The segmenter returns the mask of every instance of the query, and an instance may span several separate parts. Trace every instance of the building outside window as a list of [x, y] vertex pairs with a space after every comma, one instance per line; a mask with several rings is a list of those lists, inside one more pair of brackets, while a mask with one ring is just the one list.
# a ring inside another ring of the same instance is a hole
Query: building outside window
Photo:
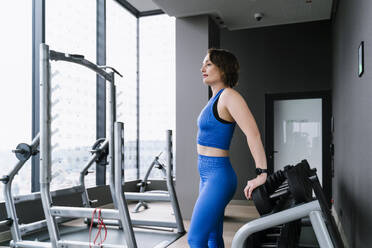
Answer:
[[[0, 42], [0, 51], [2, 58], [0, 61], [1, 81], [0, 100], [0, 114], [1, 118], [0, 131], [0, 168], [1, 172], [0, 176], [7, 174], [16, 164], [18, 160], [12, 152], [19, 143], [31, 144], [32, 125], [32, 1], [26, 0], [21, 1], [6, 1], [0, 9], [0, 28], [2, 35]], [[12, 190], [15, 195], [21, 195], [31, 193], [31, 159], [24, 164], [22, 169], [15, 178]], [[3, 201], [3, 194], [0, 194], [0, 200]], [[3, 185], [1, 182], [0, 187], [1, 192]]]
[[[111, 66], [118, 70], [123, 76], [122, 78], [115, 74], [117, 113], [117, 121], [124, 122], [124, 166], [125, 170], [124, 174], [125, 180], [133, 180], [137, 179], [137, 116], [137, 96], [138, 98], [137, 89], [137, 18], [128, 11], [113, 0], [106, 1], [106, 29], [107, 41], [106, 46], [107, 56], [107, 65]], [[107, 115], [107, 129], [106, 134], [109, 134], [109, 118]], [[109, 176], [107, 172], [107, 177]]]
[[[175, 127], [175, 18], [164, 15], [159, 15], [144, 17], [140, 18], [139, 28], [140, 32], [139, 60], [140, 62], [140, 102], [140, 163], [140, 177], [143, 178], [154, 157], [163, 152], [160, 158], [165, 164], [166, 130], [169, 129], [174, 131]], [[158, 170], [154, 169], [150, 177], [161, 179], [163, 174]]]
[[[52, 91], [52, 175], [51, 190], [66, 188], [78, 185], [80, 172], [90, 157], [90, 150], [96, 139], [96, 74], [92, 71], [79, 65], [59, 61], [51, 63]], [[86, 59], [95, 63], [96, 59], [96, 1], [86, 0], [75, 1], [71, 0], [60, 1], [56, 0], [48, 0], [45, 4], [45, 39], [50, 49], [67, 53], [84, 55]], [[86, 178], [86, 187], [95, 186], [95, 173], [91, 173]]]

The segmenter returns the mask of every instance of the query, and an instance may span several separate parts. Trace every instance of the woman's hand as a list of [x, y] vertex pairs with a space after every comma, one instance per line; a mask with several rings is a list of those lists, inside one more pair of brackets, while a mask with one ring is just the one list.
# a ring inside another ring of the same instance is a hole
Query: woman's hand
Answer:
[[254, 189], [259, 186], [265, 183], [267, 178], [267, 173], [263, 173], [259, 175], [254, 179], [248, 181], [246, 187], [244, 189], [244, 194], [247, 199], [251, 199], [251, 196]]

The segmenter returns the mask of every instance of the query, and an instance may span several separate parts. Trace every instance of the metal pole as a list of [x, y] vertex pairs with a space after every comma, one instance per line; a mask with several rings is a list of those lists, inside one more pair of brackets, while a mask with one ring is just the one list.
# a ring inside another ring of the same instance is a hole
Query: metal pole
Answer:
[[321, 213], [320, 211], [311, 211], [309, 215], [311, 223], [316, 236], [320, 247], [323, 248], [332, 248], [334, 247], [330, 237], [326, 226]]
[[57, 248], [57, 242], [60, 238], [59, 232], [54, 217], [51, 215], [50, 210], [52, 203], [50, 192], [51, 172], [51, 95], [50, 74], [49, 47], [45, 44], [40, 44], [40, 191], [43, 209], [47, 223], [48, 230], [51, 242], [53, 248]]
[[80, 175], [79, 179], [80, 185], [83, 189], [82, 196], [83, 206], [86, 207], [91, 207], [87, 190], [85, 186], [85, 176], [87, 175], [88, 171], [88, 170], [94, 163], [97, 157], [97, 154], [94, 154], [90, 159], [86, 165], [80, 173]]
[[168, 190], [171, 200], [173, 210], [178, 228], [178, 233], [185, 233], [185, 230], [181, 213], [179, 206], [177, 197], [175, 189], [174, 188], [172, 171], [173, 173], [173, 167], [172, 138], [172, 130], [167, 130], [166, 133], [166, 151], [167, 149], [166, 156], [166, 160], [168, 164], [167, 169], [167, 186]]
[[114, 207], [117, 209], [118, 206], [116, 201], [115, 192], [115, 159], [114, 138], [115, 134], [114, 133], [114, 127], [116, 119], [116, 90], [114, 78], [114, 72], [109, 73], [111, 74], [112, 81], [109, 81], [109, 96], [110, 94], [109, 103], [109, 113], [110, 111], [109, 118], [109, 155], [110, 175], [109, 184], [112, 198]]
[[118, 208], [120, 219], [121, 224], [123, 228], [124, 233], [127, 244], [127, 246], [133, 248], [137, 248], [137, 244], [135, 238], [131, 220], [127, 204], [125, 198], [122, 185], [123, 178], [124, 160], [124, 124], [120, 122], [115, 122], [115, 151], [116, 157], [115, 164], [115, 195], [117, 199]]
[[[8, 217], [8, 218], [12, 218], [13, 222], [11, 226], [11, 232], [13, 240], [17, 242], [18, 241], [22, 240], [22, 239], [19, 228], [18, 219], [16, 212], [16, 210], [13, 197], [11, 191], [11, 186], [13, 179], [10, 175], [9, 177], [9, 182], [4, 186], [3, 191], [5, 202], [6, 209]], [[18, 161], [18, 162], [15, 167], [18, 168], [22, 167], [23, 165], [26, 161]]]

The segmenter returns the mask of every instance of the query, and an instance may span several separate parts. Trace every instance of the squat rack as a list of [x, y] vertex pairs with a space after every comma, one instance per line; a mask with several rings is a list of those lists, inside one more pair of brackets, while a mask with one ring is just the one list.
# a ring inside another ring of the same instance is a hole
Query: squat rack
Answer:
[[[50, 242], [27, 241], [22, 239], [18, 224], [13, 224], [11, 228], [13, 239], [10, 244], [13, 247], [48, 247], [57, 248], [103, 247], [98, 245], [92, 245], [86, 242], [62, 240], [57, 224], [59, 220], [65, 217], [90, 218], [95, 210], [91, 208], [89, 198], [84, 183], [84, 176], [96, 157], [95, 153], [82, 171], [80, 178], [80, 186], [84, 207], [77, 207], [55, 206], [52, 201], [52, 194], [49, 189], [52, 178], [51, 171], [51, 105], [51, 88], [50, 65], [51, 60], [75, 63], [86, 67], [94, 71], [109, 83], [110, 98], [109, 111], [110, 129], [109, 138], [104, 141], [101, 148], [108, 146], [109, 150], [110, 180], [110, 190], [115, 209], [101, 209], [102, 218], [116, 221], [123, 230], [127, 245], [105, 244], [107, 248], [125, 247], [138, 248], [134, 233], [132, 224], [144, 226], [153, 226], [177, 228], [178, 234], [183, 234], [185, 231], [173, 183], [172, 144], [172, 131], [167, 129], [167, 155], [168, 159], [167, 174], [167, 185], [169, 194], [165, 197], [147, 193], [123, 193], [124, 145], [124, 124], [116, 121], [116, 99], [114, 73], [120, 75], [114, 68], [105, 66], [101, 67], [94, 64], [87, 60], [81, 55], [63, 53], [50, 50], [48, 45], [40, 44], [40, 133], [32, 143], [32, 147], [36, 149], [40, 142], [40, 195], [44, 213], [46, 219], [42, 222], [47, 226]], [[126, 200], [126, 196], [130, 199], [140, 200], [171, 201], [176, 221], [177, 222], [149, 221], [143, 220], [131, 221]], [[8, 217], [17, 221], [13, 198], [9, 187], [4, 192], [8, 203], [7, 207]], [[24, 163], [12, 170], [13, 177]], [[105, 72], [109, 68], [112, 72]], [[9, 220], [5, 221], [9, 224]]]

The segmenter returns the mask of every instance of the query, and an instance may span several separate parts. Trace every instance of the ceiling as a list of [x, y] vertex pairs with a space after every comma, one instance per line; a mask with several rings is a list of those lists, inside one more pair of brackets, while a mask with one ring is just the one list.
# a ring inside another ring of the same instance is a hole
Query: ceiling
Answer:
[[[161, 9], [167, 14], [178, 18], [206, 14], [211, 15], [221, 27], [225, 27], [230, 30], [234, 30], [277, 25], [315, 21], [331, 19], [334, 9], [333, 4], [338, 0], [229, 0], [139, 0], [127, 0], [130, 4], [141, 12]], [[261, 13], [264, 17], [258, 22], [254, 17], [255, 13]]]
[[151, 0], [125, 0], [129, 3], [134, 7], [140, 12], [144, 12], [149, 11], [161, 9]]

